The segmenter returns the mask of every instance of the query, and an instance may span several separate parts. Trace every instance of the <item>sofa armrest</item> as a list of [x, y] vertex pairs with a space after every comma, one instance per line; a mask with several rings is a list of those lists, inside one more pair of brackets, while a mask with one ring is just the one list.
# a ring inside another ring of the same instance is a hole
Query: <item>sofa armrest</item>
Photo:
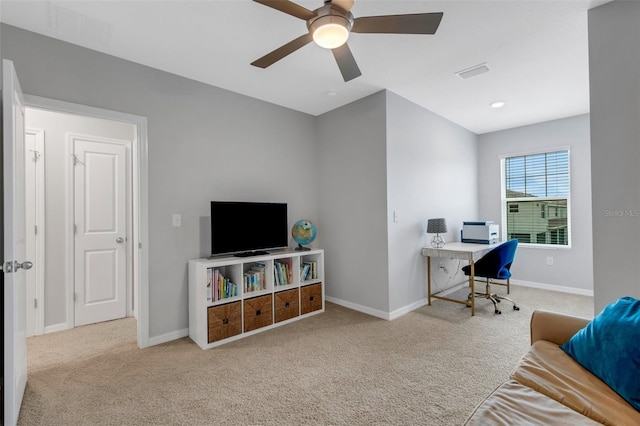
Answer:
[[583, 328], [589, 323], [589, 319], [577, 317], [559, 313], [541, 310], [535, 310], [532, 315], [530, 325], [531, 341], [532, 345], [535, 341], [544, 340], [560, 345], [567, 341], [578, 331]]

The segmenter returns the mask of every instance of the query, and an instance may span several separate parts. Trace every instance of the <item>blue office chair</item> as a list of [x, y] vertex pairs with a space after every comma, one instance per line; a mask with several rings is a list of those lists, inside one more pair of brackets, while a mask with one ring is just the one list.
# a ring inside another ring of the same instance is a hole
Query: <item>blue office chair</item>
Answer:
[[[510, 268], [514, 259], [518, 243], [518, 239], [512, 239], [491, 250], [475, 263], [474, 268], [474, 277], [486, 278], [486, 292], [475, 292], [475, 294], [469, 294], [468, 301], [473, 297], [482, 297], [493, 301], [496, 315], [502, 313], [498, 308], [498, 304], [502, 300], [506, 300], [512, 303], [514, 310], [519, 311], [520, 309], [513, 300], [496, 294], [491, 292], [490, 283], [507, 286], [507, 294], [510, 294], [510, 279], [511, 275]], [[462, 268], [466, 276], [470, 275], [470, 264]], [[507, 280], [506, 284], [491, 281], [492, 279]]]

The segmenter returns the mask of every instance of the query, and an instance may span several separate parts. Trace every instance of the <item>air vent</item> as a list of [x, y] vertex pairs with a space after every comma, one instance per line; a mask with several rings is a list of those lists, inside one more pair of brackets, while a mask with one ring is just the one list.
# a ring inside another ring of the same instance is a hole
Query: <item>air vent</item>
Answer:
[[81, 42], [102, 45], [108, 44], [111, 36], [111, 26], [105, 22], [99, 20], [76, 12], [51, 3], [49, 5], [49, 25], [56, 35], [71, 42]]
[[462, 79], [467, 79], [486, 73], [490, 71], [486, 63], [483, 63], [472, 67], [455, 73], [459, 77]]

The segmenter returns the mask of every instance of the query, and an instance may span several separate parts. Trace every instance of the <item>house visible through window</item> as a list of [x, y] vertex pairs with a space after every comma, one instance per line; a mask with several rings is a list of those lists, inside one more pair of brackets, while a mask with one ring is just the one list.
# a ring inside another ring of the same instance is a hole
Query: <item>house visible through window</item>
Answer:
[[503, 202], [503, 224], [506, 224], [506, 233], [507, 239], [517, 238], [520, 243], [530, 243], [546, 245], [570, 245], [570, 222], [569, 218], [570, 192], [569, 150], [508, 157], [501, 161], [504, 175], [502, 198]]

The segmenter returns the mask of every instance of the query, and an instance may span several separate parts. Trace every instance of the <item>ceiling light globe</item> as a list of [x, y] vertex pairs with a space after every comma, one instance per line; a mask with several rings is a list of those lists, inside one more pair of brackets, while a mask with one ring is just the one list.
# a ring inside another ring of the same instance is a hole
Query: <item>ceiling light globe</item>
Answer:
[[349, 32], [345, 26], [337, 23], [327, 23], [317, 28], [313, 33], [313, 41], [321, 47], [328, 49], [334, 49], [343, 45], [348, 40]]

